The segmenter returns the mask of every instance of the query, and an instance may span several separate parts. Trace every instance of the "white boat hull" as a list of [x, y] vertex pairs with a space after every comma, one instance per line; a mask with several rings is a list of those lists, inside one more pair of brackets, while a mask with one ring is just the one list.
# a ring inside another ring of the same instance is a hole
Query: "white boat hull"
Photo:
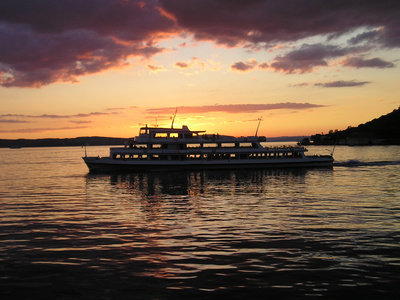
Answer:
[[262, 168], [283, 168], [314, 167], [333, 167], [333, 158], [329, 156], [307, 156], [302, 158], [252, 159], [242, 159], [214, 160], [210, 161], [206, 160], [195, 160], [176, 161], [144, 160], [117, 160], [106, 157], [99, 158], [97, 157], [82, 157], [91, 172], [133, 171], [158, 171], [181, 170], [225, 169]]

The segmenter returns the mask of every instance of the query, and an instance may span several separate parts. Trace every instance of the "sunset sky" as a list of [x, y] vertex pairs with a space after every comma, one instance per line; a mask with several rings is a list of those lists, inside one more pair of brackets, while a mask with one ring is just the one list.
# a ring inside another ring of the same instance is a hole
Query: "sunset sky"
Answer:
[[269, 137], [307, 135], [355, 126], [388, 113], [400, 106], [400, 1], [372, 0], [355, 1], [287, 0], [141, 0], [0, 0], [0, 139], [30, 138], [67, 138], [85, 136], [129, 137], [137, 135], [140, 126], [147, 125], [171, 126], [171, 115], [178, 109], [175, 126], [188, 125], [190, 129], [237, 136], [254, 135], [260, 116], [262, 120], [258, 134]]

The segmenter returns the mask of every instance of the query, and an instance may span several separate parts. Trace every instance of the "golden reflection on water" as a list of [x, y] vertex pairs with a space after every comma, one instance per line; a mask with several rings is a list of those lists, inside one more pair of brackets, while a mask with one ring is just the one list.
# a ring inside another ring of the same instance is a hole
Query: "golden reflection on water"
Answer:
[[[90, 175], [80, 159], [71, 160], [71, 153], [77, 156], [81, 149], [23, 150], [14, 154], [15, 162], [11, 167], [10, 161], [0, 156], [0, 163], [7, 172], [0, 173], [0, 197], [2, 206], [0, 212], [0, 260], [6, 286], [18, 285], [24, 287], [29, 285], [44, 286], [56, 293], [55, 274], [79, 295], [99, 289], [115, 291], [122, 285], [120, 292], [126, 299], [133, 295], [128, 291], [140, 292], [141, 298], [157, 298], [148, 291], [155, 290], [158, 296], [171, 291], [190, 290], [209, 293], [230, 290], [228, 296], [237, 295], [248, 297], [264, 290], [264, 295], [310, 296], [329, 297], [338, 292], [345, 296], [355, 288], [366, 296], [377, 290], [384, 291], [400, 280], [398, 245], [400, 241], [399, 165], [393, 155], [397, 148], [379, 149], [379, 156], [391, 161], [382, 163], [373, 161], [374, 152], [364, 149], [357, 156], [359, 162], [349, 164], [349, 155], [358, 149], [337, 147], [337, 165], [332, 169], [219, 171]], [[108, 278], [116, 278], [117, 284], [110, 284]], [[104, 299], [105, 292], [96, 296]], [[31, 165], [26, 159], [34, 160]]]

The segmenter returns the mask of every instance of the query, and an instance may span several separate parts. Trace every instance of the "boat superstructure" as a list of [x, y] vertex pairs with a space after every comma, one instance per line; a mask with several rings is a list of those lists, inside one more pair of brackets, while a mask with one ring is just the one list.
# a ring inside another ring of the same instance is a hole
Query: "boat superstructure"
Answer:
[[330, 167], [334, 164], [332, 155], [305, 156], [306, 148], [298, 146], [294, 147], [264, 147], [261, 143], [267, 141], [264, 136], [237, 137], [215, 134], [210, 135], [202, 131], [192, 131], [185, 125], [180, 128], [170, 128], [150, 127], [146, 126], [141, 128], [138, 136], [127, 141], [123, 147], [111, 147], [109, 157], [82, 157], [91, 172], [126, 171], [155, 171], [174, 170], [221, 169], [256, 168], [306, 167]]

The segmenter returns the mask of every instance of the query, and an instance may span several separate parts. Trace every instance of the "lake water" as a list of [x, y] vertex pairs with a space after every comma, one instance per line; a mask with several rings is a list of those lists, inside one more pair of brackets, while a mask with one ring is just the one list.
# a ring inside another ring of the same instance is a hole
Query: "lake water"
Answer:
[[[400, 299], [400, 146], [349, 147], [337, 146], [335, 150], [335, 166], [330, 169], [266, 170], [114, 174], [90, 175], [82, 159], [85, 150], [77, 147], [0, 149], [0, 299], [175, 299], [179, 297], [189, 299], [210, 299], [224, 297], [228, 299], [338, 299]], [[87, 147], [88, 155], [108, 155], [108, 147]], [[325, 154], [332, 150], [325, 147], [310, 146], [308, 152]]]

